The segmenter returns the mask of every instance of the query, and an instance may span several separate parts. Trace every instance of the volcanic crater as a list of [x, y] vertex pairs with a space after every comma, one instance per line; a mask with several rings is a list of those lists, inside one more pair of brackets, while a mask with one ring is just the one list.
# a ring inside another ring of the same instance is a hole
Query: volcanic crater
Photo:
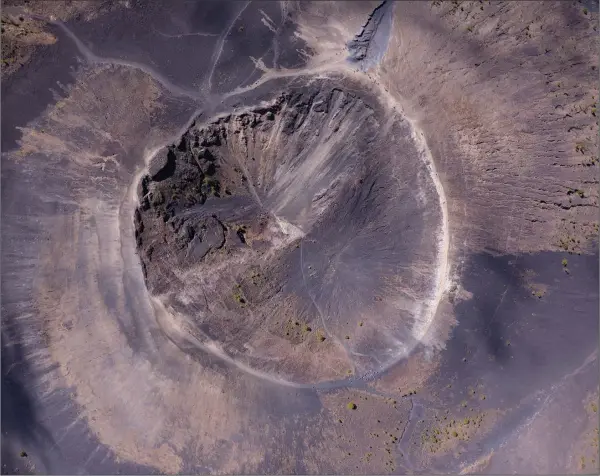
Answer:
[[155, 156], [138, 186], [139, 205], [135, 211], [135, 237], [148, 289], [185, 327], [197, 347], [218, 352], [266, 375], [299, 383], [314, 383], [373, 375], [409, 353], [422, 338], [435, 312], [436, 278], [440, 260], [439, 237], [443, 224], [440, 202], [427, 162], [410, 125], [395, 109], [386, 109], [376, 98], [357, 94], [320, 80], [311, 86], [279, 92], [273, 100], [241, 112], [225, 115], [203, 123], [198, 119], [176, 143], [162, 149]]

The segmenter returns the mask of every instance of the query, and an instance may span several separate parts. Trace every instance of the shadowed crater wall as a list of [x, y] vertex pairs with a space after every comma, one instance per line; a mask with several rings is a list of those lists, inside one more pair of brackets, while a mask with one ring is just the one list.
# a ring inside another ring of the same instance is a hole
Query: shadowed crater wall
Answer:
[[311, 383], [376, 372], [412, 350], [429, 326], [438, 253], [437, 238], [442, 219], [435, 187], [413, 138], [410, 126], [398, 113], [387, 111], [367, 94], [361, 97], [319, 80], [309, 87], [282, 92], [274, 100], [246, 111], [194, 124], [179, 141], [157, 153], [138, 187], [139, 205], [135, 212], [136, 239], [147, 286], [162, 302], [200, 348], [224, 354], [253, 369], [297, 382]]

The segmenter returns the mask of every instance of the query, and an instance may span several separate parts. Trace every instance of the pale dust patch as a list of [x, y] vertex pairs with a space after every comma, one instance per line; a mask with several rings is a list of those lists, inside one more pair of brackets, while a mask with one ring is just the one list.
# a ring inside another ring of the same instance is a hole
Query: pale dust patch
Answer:
[[423, 389], [428, 379], [436, 373], [440, 367], [441, 359], [439, 353], [432, 353], [422, 350], [407, 357], [397, 364], [382, 377], [372, 384], [375, 389], [382, 392], [395, 392], [403, 394], [414, 391], [419, 391]]
[[316, 2], [308, 5], [297, 16], [298, 29], [297, 36], [308, 44], [311, 50], [311, 54], [308, 59], [308, 68], [329, 63], [347, 63], [346, 59], [348, 55], [347, 45], [361, 29], [370, 13], [379, 2], [363, 2], [351, 5], [334, 2]]
[[545, 296], [548, 291], [548, 285], [542, 283], [536, 282], [537, 273], [530, 269], [527, 269], [522, 272], [520, 276], [522, 280], [523, 284], [530, 292], [532, 296], [536, 298], [541, 299]]
[[599, 439], [600, 435], [599, 426], [599, 421], [600, 403], [598, 389], [587, 393], [582, 403], [585, 410], [585, 422], [583, 430], [577, 439], [572, 442], [569, 454], [569, 464], [568, 468], [575, 473], [584, 474], [594, 474], [598, 473], [600, 467], [599, 448]]
[[[63, 250], [71, 250], [62, 256], [42, 252], [42, 275], [38, 284], [38, 299], [40, 310], [45, 316], [46, 331], [49, 336], [49, 351], [52, 360], [58, 364], [66, 385], [75, 389], [73, 396], [82, 409], [82, 414], [101, 441], [113, 449], [118, 457], [144, 464], [152, 464], [152, 450], [146, 452], [139, 449], [145, 447], [158, 448], [156, 458], [163, 470], [171, 472], [179, 470], [180, 460], [174, 453], [166, 454], [164, 446], [157, 439], [157, 421], [160, 427], [160, 415], [154, 415], [144, 408], [144, 398], [132, 405], [131, 391], [136, 388], [138, 393], [145, 390], [147, 396], [153, 394], [149, 380], [139, 377], [147, 372], [142, 362], [134, 360], [122, 335], [103, 303], [95, 276], [99, 266], [98, 237], [89, 232], [89, 221], [94, 212], [82, 210], [72, 224], [71, 233], [77, 236], [77, 241], [69, 239], [64, 226], [53, 231], [54, 238], [62, 237], [50, 243], [60, 243]], [[89, 248], [86, 265], [90, 267], [89, 271], [73, 281], [77, 267], [81, 266], [81, 251]], [[67, 280], [62, 289], [52, 292], [55, 285], [53, 280], [58, 270]], [[147, 426], [144, 422], [154, 422], [143, 430], [139, 426]], [[69, 321], [68, 331], [63, 323]], [[76, 261], [70, 256], [79, 256]]]
[[300, 344], [293, 346], [286, 340], [273, 334], [264, 334], [253, 341], [254, 351], [248, 354], [252, 357], [256, 357], [267, 362], [281, 362], [284, 354], [288, 365], [282, 365], [282, 369], [297, 377], [298, 383], [314, 383], [316, 379], [323, 381], [341, 379], [348, 376], [347, 371], [349, 367], [347, 356], [342, 348], [329, 339], [320, 342], [316, 331], [307, 332], [306, 340]]
[[[219, 439], [227, 439], [239, 429], [243, 407], [235, 396], [223, 393], [226, 377], [214, 373], [183, 357], [175, 346], [169, 345], [161, 349], [164, 358], [180, 359], [182, 372], [188, 375], [183, 381], [169, 379], [162, 371], [131, 351], [120, 328], [115, 324], [115, 317], [106, 306], [97, 278], [100, 268], [110, 269], [115, 275], [110, 281], [118, 286], [117, 313], [127, 313], [127, 309], [121, 305], [123, 293], [122, 272], [114, 258], [101, 251], [105, 244], [119, 239], [116, 219], [110, 224], [111, 213], [102, 204], [90, 202], [90, 206], [71, 217], [63, 217], [51, 231], [54, 238], [41, 255], [41, 276], [37, 283], [39, 307], [44, 316], [45, 328], [48, 335], [51, 360], [58, 363], [64, 381], [47, 382], [54, 388], [66, 386], [75, 388], [73, 396], [92, 432], [121, 459], [152, 466], [169, 473], [180, 472], [182, 462], [180, 454], [191, 445], [199, 449], [194, 459], [204, 459]], [[83, 274], [75, 274], [82, 265], [86, 268]], [[151, 327], [153, 316], [147, 316]], [[91, 224], [97, 221], [97, 229]]]
[[492, 458], [494, 454], [494, 451], [492, 451], [488, 454], [478, 459], [474, 462], [463, 467], [460, 472], [461, 475], [478, 474], [483, 474], [490, 464]]
[[444, 295], [441, 299], [436, 310], [436, 314], [427, 331], [421, 339], [421, 342], [427, 346], [428, 352], [433, 353], [443, 350], [446, 346], [446, 342], [450, 339], [453, 328], [458, 324], [454, 311], [455, 305], [457, 299], [468, 299], [466, 292], [458, 290], [454, 297], [454, 302], [450, 302], [449, 295]]
[[160, 101], [162, 94], [156, 84], [149, 76], [133, 70], [105, 65], [94, 69], [81, 72], [75, 84], [67, 91], [66, 96], [48, 108], [44, 117], [35, 124], [22, 129], [23, 135], [17, 155], [22, 157], [34, 153], [66, 157], [82, 166], [100, 164], [110, 160], [117, 163], [124, 158], [113, 154], [106, 155], [104, 151], [115, 142], [119, 144], [122, 150], [127, 151], [139, 143], [141, 137], [151, 134], [152, 128], [151, 117], [159, 112], [162, 107]]

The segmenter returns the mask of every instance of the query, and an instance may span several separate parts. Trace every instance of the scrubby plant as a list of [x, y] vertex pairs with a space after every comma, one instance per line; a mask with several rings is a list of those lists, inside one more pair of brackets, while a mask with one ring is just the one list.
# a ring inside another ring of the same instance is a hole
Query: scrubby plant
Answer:
[[242, 305], [242, 306], [246, 304], [246, 301], [241, 292], [237, 291], [233, 293], [233, 297], [235, 301]]

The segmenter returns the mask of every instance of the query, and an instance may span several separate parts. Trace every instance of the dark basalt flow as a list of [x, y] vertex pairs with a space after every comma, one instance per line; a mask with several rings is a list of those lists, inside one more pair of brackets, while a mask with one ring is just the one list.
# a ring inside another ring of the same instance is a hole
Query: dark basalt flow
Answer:
[[[205, 124], [194, 124], [177, 143], [167, 147], [156, 156], [138, 187], [139, 205], [134, 214], [136, 243], [148, 289], [184, 318], [196, 342], [217, 344], [223, 351], [247, 365], [305, 383], [343, 378], [375, 372], [409, 352], [419, 341], [414, 329], [426, 317], [422, 303], [430, 299], [437, 262], [436, 234], [441, 220], [435, 188], [413, 142], [408, 124], [399, 116], [385, 117], [376, 103], [318, 81], [314, 86], [282, 93], [274, 100], [247, 111], [222, 117]], [[330, 365], [322, 366], [321, 359], [329, 359]]]

